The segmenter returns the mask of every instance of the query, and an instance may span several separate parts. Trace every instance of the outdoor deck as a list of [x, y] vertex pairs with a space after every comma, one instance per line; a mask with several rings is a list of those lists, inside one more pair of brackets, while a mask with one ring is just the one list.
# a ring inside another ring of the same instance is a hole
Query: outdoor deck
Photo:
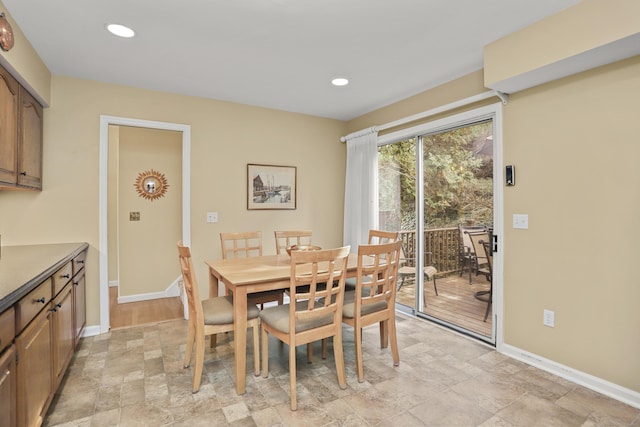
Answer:
[[[438, 277], [436, 281], [439, 295], [437, 297], [433, 287], [433, 281], [425, 281], [425, 289], [426, 299], [425, 314], [457, 325], [475, 333], [490, 337], [492, 325], [492, 311], [490, 311], [486, 322], [483, 321], [486, 309], [487, 303], [476, 298], [475, 293], [479, 291], [489, 290], [489, 282], [482, 276], [473, 275], [472, 285], [469, 285], [469, 277], [467, 273], [460, 277], [457, 273], [452, 273], [444, 277]], [[397, 302], [410, 307], [415, 307], [415, 281], [408, 281], [397, 294]]]

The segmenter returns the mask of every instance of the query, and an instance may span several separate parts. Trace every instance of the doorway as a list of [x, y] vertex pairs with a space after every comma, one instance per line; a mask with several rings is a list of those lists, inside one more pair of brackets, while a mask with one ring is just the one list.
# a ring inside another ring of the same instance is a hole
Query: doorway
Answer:
[[[500, 280], [501, 262], [493, 254], [501, 234], [501, 209], [502, 203], [500, 142], [500, 105], [491, 105], [380, 137], [378, 151], [378, 190], [379, 228], [398, 231], [403, 242], [404, 260], [399, 276], [396, 301], [400, 310], [428, 319], [495, 345], [501, 291]], [[463, 230], [472, 225], [484, 234], [473, 235], [478, 249], [477, 254], [463, 244]], [[483, 244], [477, 245], [480, 240], [491, 245], [489, 252], [497, 274], [483, 274], [488, 267]]]
[[185, 125], [108, 116], [101, 116], [100, 121], [100, 181], [99, 196], [100, 248], [100, 333], [107, 332], [110, 327], [109, 298], [109, 243], [110, 239], [109, 226], [109, 145], [109, 126], [129, 126], [127, 127], [176, 131], [181, 133], [181, 186], [181, 236], [186, 245], [190, 245], [190, 126]]

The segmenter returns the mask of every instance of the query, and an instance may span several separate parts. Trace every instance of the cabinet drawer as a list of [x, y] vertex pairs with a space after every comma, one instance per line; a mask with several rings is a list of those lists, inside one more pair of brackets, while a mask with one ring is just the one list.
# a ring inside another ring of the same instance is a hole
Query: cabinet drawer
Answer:
[[54, 296], [58, 294], [70, 280], [72, 276], [73, 272], [73, 265], [72, 261], [70, 261], [60, 269], [52, 276], [53, 282], [53, 294]]
[[52, 279], [48, 279], [41, 284], [27, 295], [20, 300], [16, 305], [16, 330], [18, 333], [31, 322], [31, 321], [50, 301], [52, 297]]
[[75, 276], [80, 270], [84, 268], [87, 254], [87, 251], [83, 251], [74, 258], [72, 262], [73, 264], [73, 275]]
[[12, 343], [15, 335], [15, 317], [14, 308], [12, 307], [3, 312], [0, 316], [0, 354], [8, 346]]

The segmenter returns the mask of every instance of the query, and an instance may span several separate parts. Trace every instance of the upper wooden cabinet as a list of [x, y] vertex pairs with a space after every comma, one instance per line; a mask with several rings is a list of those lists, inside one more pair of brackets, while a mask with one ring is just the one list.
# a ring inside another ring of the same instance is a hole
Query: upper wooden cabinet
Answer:
[[18, 150], [17, 146], [18, 136], [18, 108], [19, 84], [4, 68], [0, 67], [0, 183], [17, 184], [17, 166]]
[[4, 68], [0, 67], [0, 189], [42, 189], [42, 154], [43, 132], [43, 109], [36, 99], [9, 74]]

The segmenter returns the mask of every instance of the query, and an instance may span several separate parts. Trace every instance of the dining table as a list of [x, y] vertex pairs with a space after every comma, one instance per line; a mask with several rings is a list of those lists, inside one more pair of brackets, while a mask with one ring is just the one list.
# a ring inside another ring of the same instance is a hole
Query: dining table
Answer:
[[[246, 378], [247, 296], [252, 293], [280, 289], [288, 289], [290, 285], [291, 261], [289, 254], [259, 256], [243, 258], [209, 260], [205, 261], [209, 269], [209, 297], [219, 296], [218, 283], [223, 282], [227, 291], [233, 295], [234, 318], [234, 339], [236, 391], [239, 396], [246, 392]], [[358, 254], [351, 253], [348, 258], [347, 277], [355, 277], [357, 273]]]

